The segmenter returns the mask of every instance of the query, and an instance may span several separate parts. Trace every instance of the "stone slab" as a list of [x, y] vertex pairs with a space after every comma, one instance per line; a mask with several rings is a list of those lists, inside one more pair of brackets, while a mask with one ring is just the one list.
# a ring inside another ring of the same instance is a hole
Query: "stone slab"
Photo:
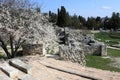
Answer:
[[9, 77], [4, 75], [0, 75], [0, 80], [14, 80], [10, 78]]
[[32, 66], [29, 65], [25, 63], [18, 59], [12, 59], [14, 60], [10, 60], [9, 63], [10, 65], [15, 67], [20, 70], [28, 74], [31, 73]]
[[48, 54], [44, 55], [48, 58], [52, 58], [59, 59], [60, 57], [61, 56], [57, 55], [52, 54], [54, 55]]
[[18, 79], [19, 80], [39, 80], [37, 79], [36, 79], [30, 75], [27, 74]]
[[2, 71], [8, 75], [9, 77], [14, 78], [18, 76], [18, 73], [19, 71], [11, 66], [7, 63], [3, 63], [0, 67]]

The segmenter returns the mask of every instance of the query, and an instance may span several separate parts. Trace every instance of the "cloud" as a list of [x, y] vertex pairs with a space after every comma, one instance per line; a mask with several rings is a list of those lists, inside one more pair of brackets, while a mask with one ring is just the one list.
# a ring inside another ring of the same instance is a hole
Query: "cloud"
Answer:
[[110, 10], [112, 8], [107, 6], [102, 6], [102, 8], [106, 10]]

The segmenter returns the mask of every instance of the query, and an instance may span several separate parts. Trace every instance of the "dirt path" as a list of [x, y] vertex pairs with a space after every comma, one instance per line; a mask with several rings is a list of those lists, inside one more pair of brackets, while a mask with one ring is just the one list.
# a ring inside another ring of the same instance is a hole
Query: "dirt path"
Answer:
[[120, 80], [120, 73], [107, 71], [102, 70], [93, 68], [83, 67], [75, 63], [68, 62], [62, 61], [51, 59], [45, 59], [41, 61], [39, 61], [45, 64], [53, 65], [62, 69], [62, 68], [65, 69], [73, 70], [73, 71], [87, 75], [92, 76], [99, 78], [103, 80]]
[[111, 63], [110, 65], [117, 68], [120, 68], [120, 57], [118, 58], [114, 58], [110, 59], [115, 63]]
[[[85, 67], [81, 66], [78, 64], [67, 61], [55, 60], [56, 59], [42, 57], [36, 56], [30, 56], [28, 57], [18, 58], [28, 64], [33, 66], [33, 69], [31, 74], [29, 75], [31, 75], [39, 80], [90, 80], [92, 79], [84, 78], [84, 77], [72, 74], [58, 70], [56, 70], [59, 69], [64, 70], [71, 71], [75, 73], [78, 73], [84, 75], [90, 76], [103, 80], [120, 80], [120, 73], [116, 72], [112, 72], [98, 69]], [[56, 69], [45, 66], [48, 65], [56, 68], [58, 69]], [[1, 75], [4, 73], [0, 72], [0, 76]], [[15, 80], [17, 80], [16, 78]]]
[[115, 50], [120, 50], [120, 48], [118, 48], [109, 46], [106, 48], [117, 49]]

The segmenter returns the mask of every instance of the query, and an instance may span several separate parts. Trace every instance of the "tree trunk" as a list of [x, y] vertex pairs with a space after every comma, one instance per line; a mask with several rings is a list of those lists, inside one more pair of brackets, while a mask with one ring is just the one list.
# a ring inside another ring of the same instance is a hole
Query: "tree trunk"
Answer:
[[18, 41], [18, 43], [16, 47], [15, 46], [14, 54], [17, 54], [19, 48], [25, 41], [24, 39], [22, 42], [20, 38]]
[[10, 35], [10, 40], [11, 52], [12, 58], [15, 57], [13, 45], [13, 37], [14, 36]]
[[8, 59], [12, 58], [11, 57], [10, 53], [8, 51], [7, 47], [4, 42], [1, 38], [0, 36], [0, 38], [1, 46], [5, 52], [7, 56]]

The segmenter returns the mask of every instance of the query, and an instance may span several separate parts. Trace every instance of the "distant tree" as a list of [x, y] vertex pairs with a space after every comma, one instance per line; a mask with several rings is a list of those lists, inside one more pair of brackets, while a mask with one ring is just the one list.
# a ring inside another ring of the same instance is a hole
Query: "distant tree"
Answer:
[[67, 24], [67, 14], [66, 10], [64, 6], [61, 6], [61, 9], [58, 9], [58, 19], [57, 17], [58, 21], [57, 19], [57, 25], [63, 27], [65, 27]]
[[79, 29], [80, 27], [80, 22], [77, 15], [75, 13], [74, 16], [72, 18], [72, 26], [75, 28]]
[[112, 16], [110, 20], [111, 26], [111, 28], [116, 29], [120, 28], [120, 14], [118, 13], [113, 12]]
[[80, 24], [81, 27], [85, 27], [86, 25], [86, 19], [84, 17], [80, 16], [78, 17]]
[[96, 19], [96, 25], [95, 29], [98, 29], [102, 27], [102, 21], [101, 17], [97, 16]]
[[67, 11], [66, 17], [67, 23], [66, 21], [67, 24], [66, 25], [67, 27], [71, 27], [72, 25], [72, 18]]
[[111, 28], [110, 25], [111, 27], [110, 21], [110, 17], [109, 19], [107, 15], [103, 20], [103, 28], [106, 29], [111, 29]]
[[96, 19], [92, 17], [88, 17], [86, 24], [88, 29], [95, 29], [96, 25]]
[[54, 12], [49, 11], [49, 22], [51, 22], [56, 23], [57, 21], [57, 14], [53, 13]]

